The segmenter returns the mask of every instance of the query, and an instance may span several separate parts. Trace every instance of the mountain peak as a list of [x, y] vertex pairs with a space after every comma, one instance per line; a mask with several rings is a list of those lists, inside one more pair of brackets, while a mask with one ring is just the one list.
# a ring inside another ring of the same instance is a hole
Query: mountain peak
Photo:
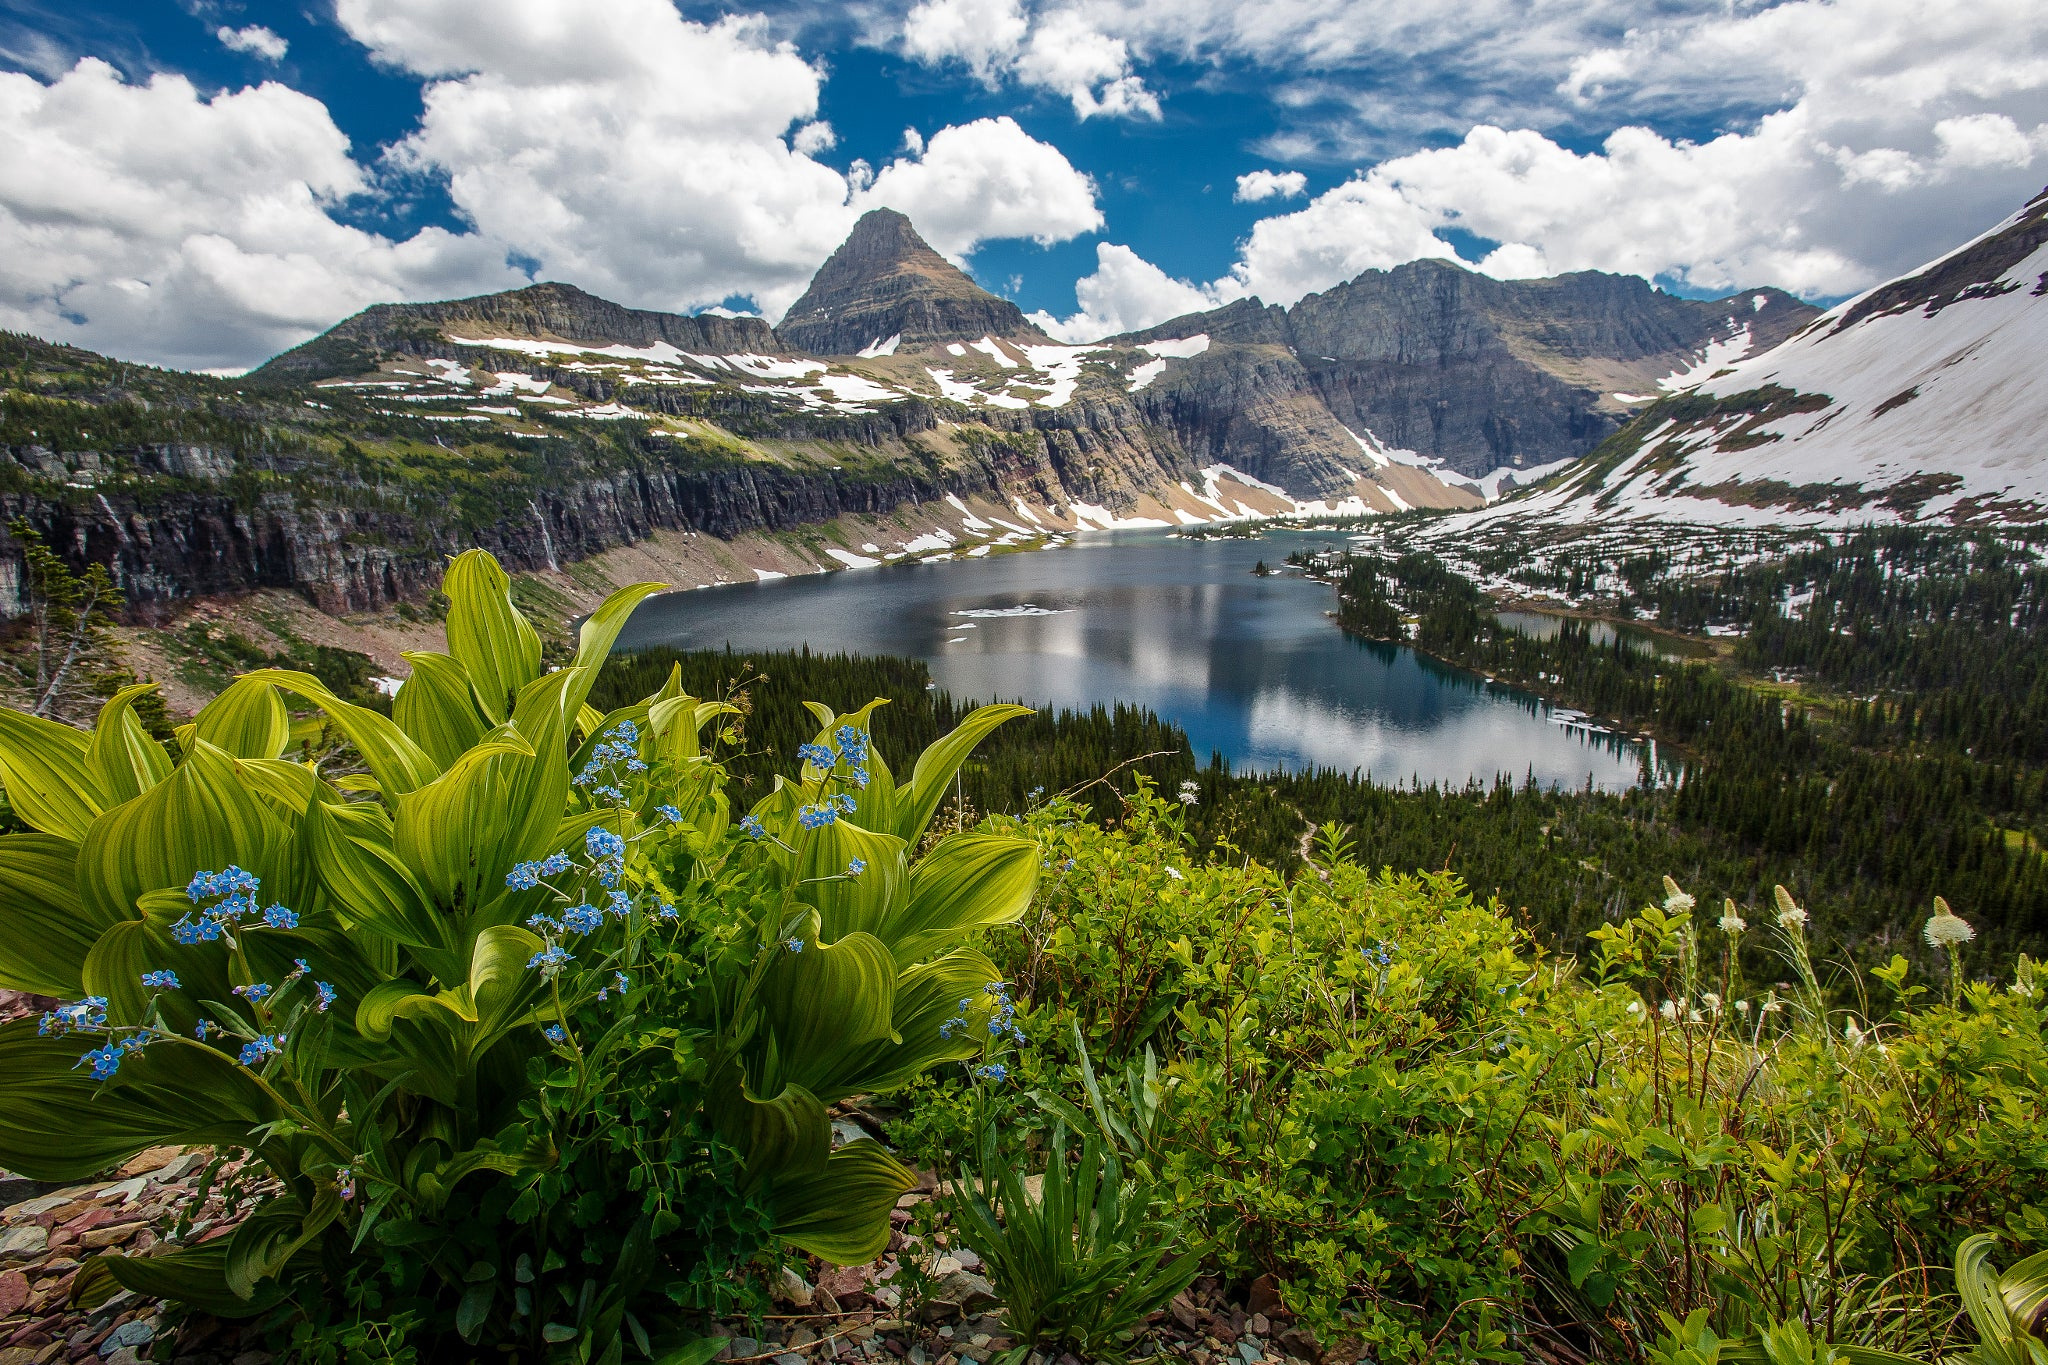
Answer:
[[847, 238], [818, 271], [805, 295], [792, 306], [776, 330], [788, 345], [817, 355], [853, 354], [890, 341], [909, 348], [990, 336], [1048, 340], [1012, 303], [986, 291], [927, 244], [905, 214], [880, 207], [863, 215]]

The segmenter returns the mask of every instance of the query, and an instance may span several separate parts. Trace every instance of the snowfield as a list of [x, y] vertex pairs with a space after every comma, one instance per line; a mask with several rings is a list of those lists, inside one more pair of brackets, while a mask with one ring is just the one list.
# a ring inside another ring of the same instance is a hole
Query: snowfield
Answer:
[[2048, 508], [2048, 193], [2005, 222], [1930, 264], [1834, 308], [1773, 350], [1735, 360], [1710, 353], [1684, 374], [1690, 383], [1679, 397], [1695, 410], [1636, 434], [1635, 449], [1605, 470], [1591, 460], [1544, 490], [1459, 517], [1470, 524], [1526, 516], [1582, 525], [1631, 518], [1720, 526], [1841, 526], [1923, 519], [2040, 519]]

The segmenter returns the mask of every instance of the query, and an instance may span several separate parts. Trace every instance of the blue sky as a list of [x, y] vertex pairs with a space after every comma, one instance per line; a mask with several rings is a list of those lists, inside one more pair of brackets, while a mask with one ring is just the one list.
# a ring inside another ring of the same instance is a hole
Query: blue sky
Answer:
[[880, 203], [908, 211], [933, 243], [1069, 339], [1084, 339], [1252, 294], [1282, 304], [1370, 269], [1435, 254], [1505, 277], [1593, 268], [1632, 272], [1694, 295], [1774, 283], [1823, 301], [1854, 292], [1990, 226], [2048, 179], [2048, 13], [2035, 0], [1722, 3], [1718, 0], [1588, 0], [1568, 8], [1509, 0], [1412, 0], [1401, 6], [1262, 0], [902, 0], [722, 7], [668, 0], [0, 0], [0, 261], [0, 324], [163, 364], [245, 367], [379, 299], [445, 297], [556, 277], [637, 306], [690, 310], [714, 305], [779, 315], [859, 212]]

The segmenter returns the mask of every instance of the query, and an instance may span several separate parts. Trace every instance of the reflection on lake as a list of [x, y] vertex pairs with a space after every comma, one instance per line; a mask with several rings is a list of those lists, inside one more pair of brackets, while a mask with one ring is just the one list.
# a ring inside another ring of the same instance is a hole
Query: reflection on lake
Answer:
[[1143, 530], [1090, 536], [1062, 549], [933, 564], [903, 565], [677, 593], [643, 603], [620, 640], [622, 650], [656, 646], [892, 654], [925, 659], [938, 683], [956, 696], [1079, 709], [1122, 701], [1149, 708], [1184, 729], [1198, 758], [1218, 751], [1238, 770], [1327, 768], [1362, 772], [1385, 784], [1492, 782], [1497, 774], [1552, 785], [1620, 790], [1637, 783], [1642, 758], [1635, 744], [1572, 724], [1570, 714], [1401, 648], [1355, 642], [1335, 628], [1333, 590], [1289, 575], [1254, 577], [1252, 565], [1325, 540], [1311, 533], [1274, 532], [1254, 539], [1193, 541]]
[[1496, 619], [1509, 630], [1534, 639], [1556, 639], [1566, 620], [1575, 620], [1583, 626], [1591, 643], [1600, 648], [1612, 647], [1618, 640], [1635, 653], [1657, 652], [1661, 657], [1676, 659], [1687, 657], [1687, 652], [1675, 642], [1653, 632], [1601, 620], [1586, 620], [1549, 612], [1522, 610], [1504, 610], [1496, 613]]

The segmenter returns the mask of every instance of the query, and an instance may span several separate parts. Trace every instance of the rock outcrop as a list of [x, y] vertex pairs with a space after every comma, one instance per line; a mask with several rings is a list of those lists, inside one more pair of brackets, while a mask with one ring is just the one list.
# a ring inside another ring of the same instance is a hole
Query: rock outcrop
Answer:
[[1686, 300], [1655, 289], [1640, 278], [1585, 271], [1543, 280], [1501, 281], [1434, 259], [1363, 275], [1284, 309], [1245, 299], [1209, 313], [1189, 315], [1132, 336], [1132, 342], [1206, 334], [1219, 349], [1208, 361], [1212, 373], [1232, 360], [1250, 370], [1265, 367], [1269, 350], [1283, 347], [1299, 362], [1307, 387], [1336, 423], [1387, 448], [1407, 451], [1464, 476], [1535, 467], [1583, 456], [1631, 417], [1631, 400], [1646, 401], [1660, 394], [1659, 382], [1720, 355], [1730, 360], [1776, 346], [1819, 312], [1777, 289], [1750, 290], [1718, 300]]
[[865, 213], [844, 243], [821, 267], [806, 293], [789, 309], [776, 330], [791, 348], [817, 355], [851, 355], [885, 349], [918, 349], [941, 343], [974, 341], [985, 336], [1050, 341], [1014, 304], [983, 289], [929, 246], [904, 214], [885, 208]]

